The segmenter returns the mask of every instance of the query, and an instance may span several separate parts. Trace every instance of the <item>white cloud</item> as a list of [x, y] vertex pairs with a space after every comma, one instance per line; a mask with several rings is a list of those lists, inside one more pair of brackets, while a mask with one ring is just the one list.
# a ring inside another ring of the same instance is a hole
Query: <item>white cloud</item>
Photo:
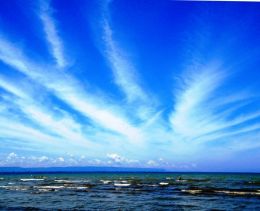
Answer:
[[[48, 2], [41, 1], [40, 16], [50, 51], [56, 62], [56, 66], [51, 66], [45, 61], [41, 64], [27, 56], [25, 52], [14, 43], [1, 36], [0, 41], [0, 60], [14, 69], [5, 69], [5, 71], [19, 71], [23, 76], [12, 81], [6, 76], [0, 75], [0, 88], [4, 90], [1, 97], [0, 114], [0, 138], [6, 140], [20, 141], [22, 146], [25, 142], [30, 149], [46, 147], [51, 152], [59, 150], [62, 156], [53, 158], [45, 156], [20, 157], [14, 153], [10, 153], [6, 159], [24, 162], [27, 158], [28, 162], [57, 164], [68, 163], [72, 165], [80, 164], [103, 165], [133, 165], [156, 166], [171, 166], [166, 157], [177, 158], [181, 155], [186, 159], [185, 155], [201, 154], [203, 147], [208, 143], [217, 145], [218, 141], [222, 141], [234, 151], [259, 147], [258, 141], [253, 135], [260, 129], [260, 125], [256, 121], [260, 116], [260, 111], [248, 112], [241, 114], [237, 111], [255, 100], [246, 93], [219, 94], [219, 89], [223, 86], [226, 75], [220, 65], [212, 64], [205, 67], [199, 67], [194, 70], [186, 72], [181, 79], [182, 85], [175, 95], [175, 101], [169, 119], [163, 117], [167, 108], [157, 109], [152, 100], [149, 93], [143, 88], [134, 63], [130, 62], [126, 52], [115, 39], [116, 32], [109, 16], [108, 1], [102, 18], [103, 39], [106, 49], [104, 54], [109, 63], [115, 82], [124, 94], [127, 102], [121, 100], [116, 102], [103, 94], [92, 93], [91, 86], [87, 87], [69, 73], [59, 70], [68, 66], [64, 53], [64, 48], [52, 10]], [[145, 160], [128, 159], [130, 152], [135, 152], [136, 158], [146, 158], [159, 151], [165, 152], [165, 159]], [[73, 151], [74, 154], [87, 152], [87, 156], [78, 157], [62, 154]], [[65, 105], [48, 104], [49, 97], [61, 102]], [[104, 156], [103, 152], [122, 152], [127, 153], [122, 156], [116, 153], [110, 153]], [[196, 165], [183, 163], [184, 168], [196, 167]], [[66, 111], [61, 107], [68, 107], [74, 112]], [[25, 85], [21, 82], [26, 78], [29, 84]], [[245, 140], [240, 139], [234, 140], [239, 136], [243, 136]], [[92, 154], [96, 154], [98, 158], [93, 158]], [[36, 87], [41, 91], [34, 91]], [[247, 123], [247, 121], [254, 121], [254, 123]], [[12, 150], [13, 146], [8, 146]]]
[[51, 52], [55, 59], [58, 66], [58, 67], [62, 68], [66, 67], [67, 63], [67, 62], [64, 55], [63, 45], [61, 40], [58, 34], [57, 28], [55, 24], [55, 22], [52, 16], [52, 9], [50, 8], [49, 1], [41, 1], [41, 6], [40, 4], [41, 9], [40, 13], [40, 17], [42, 21], [45, 33], [46, 33], [46, 38], [49, 44], [49, 49], [50, 47]]
[[[23, 53], [15, 47], [9, 42], [3, 39], [0, 39], [0, 59], [7, 64], [15, 68], [19, 71], [25, 74], [37, 83], [39, 83], [44, 86], [49, 90], [55, 95], [73, 108], [88, 118], [94, 121], [93, 122], [106, 129], [108, 129], [127, 137], [130, 141], [134, 143], [138, 143], [142, 141], [142, 135], [140, 130], [131, 124], [126, 116], [122, 114], [121, 109], [117, 106], [112, 105], [104, 100], [99, 96], [94, 96], [86, 92], [72, 76], [67, 75], [60, 73], [55, 72], [53, 68], [50, 68], [48, 74], [49, 75], [45, 74], [44, 68], [39, 65], [35, 64], [23, 55]], [[20, 52], [17, 54], [12, 54], [13, 51]]]
[[[90, 144], [91, 143], [87, 138], [82, 135], [81, 129], [81, 125], [78, 123], [67, 114], [63, 110], [62, 112], [58, 110], [52, 111], [52, 108], [46, 107], [42, 104], [36, 102], [35, 97], [24, 91], [20, 88], [10, 82], [4, 81], [0, 79], [0, 87], [2, 87], [6, 90], [18, 97], [13, 103], [15, 104], [17, 108], [21, 109], [26, 116], [35, 122], [42, 127], [68, 140], [73, 138], [73, 142], [77, 142], [82, 144], [86, 143]], [[60, 113], [57, 119], [57, 115], [58, 111]]]
[[125, 57], [123, 52], [122, 51], [117, 45], [113, 38], [113, 33], [109, 23], [108, 24], [108, 20], [104, 20], [103, 31], [104, 29], [104, 39], [106, 47], [106, 53], [105, 57], [109, 60], [109, 62], [111, 65], [111, 70], [113, 71], [113, 75], [116, 83], [126, 95], [128, 101], [131, 102], [138, 100], [140, 101], [140, 100], [144, 102], [148, 100], [148, 96], [138, 83], [138, 80], [136, 75], [137, 73], [135, 69], [132, 64], [129, 63]]
[[57, 160], [57, 161], [62, 162], [64, 162], [65, 161], [63, 157], [59, 157]]
[[108, 153], [107, 156], [110, 160], [109, 159], [108, 164], [122, 164], [127, 166], [133, 164], [135, 164], [133, 165], [139, 164], [139, 160], [133, 159], [135, 160], [131, 159], [128, 159], [122, 156], [115, 153]]
[[17, 158], [17, 154], [13, 152], [12, 152], [9, 154], [8, 155], [6, 159], [9, 160], [13, 160]]
[[16, 138], [18, 139], [30, 141], [35, 143], [35, 141], [47, 144], [49, 143], [53, 143], [53, 145], [59, 139], [56, 139], [51, 136], [30, 127], [25, 126], [16, 121], [14, 120], [16, 119], [11, 120], [8, 118], [0, 117], [0, 131], [1, 137]]
[[[134, 160], [128, 159], [119, 155], [115, 153], [108, 154], [106, 159], [102, 159], [97, 158], [87, 159], [86, 156], [83, 160], [81, 156], [55, 156], [57, 157], [42, 155], [27, 155], [20, 156], [13, 152], [12, 152], [8, 154], [7, 154], [5, 158], [1, 160], [0, 164], [2, 165], [0, 166], [10, 166], [33, 167], [64, 166], [102, 166], [100, 167], [107, 166], [121, 166], [130, 167], [138, 165], [139, 167], [140, 163], [138, 160]], [[107, 158], [108, 158], [110, 159], [108, 161]]]
[[174, 110], [170, 117], [170, 121], [172, 125], [173, 130], [178, 134], [188, 137], [195, 137], [200, 135], [211, 131], [218, 127], [218, 126], [216, 121], [211, 121], [213, 117], [211, 111], [207, 109], [206, 103], [213, 95], [213, 93], [219, 85], [221, 78], [223, 78], [222, 72], [216, 67], [209, 67], [204, 70], [198, 71], [200, 72], [186, 74], [183, 79], [184, 84], [180, 91], [176, 93], [176, 101], [175, 105]]
[[149, 160], [148, 162], [147, 160], [147, 165], [150, 166], [157, 166], [159, 164], [157, 162], [153, 160]]
[[110, 70], [112, 71], [114, 82], [119, 88], [124, 95], [126, 100], [126, 107], [130, 107], [130, 110], [135, 109], [135, 117], [140, 121], [147, 121], [157, 112], [156, 109], [158, 102], [156, 98], [146, 89], [144, 87], [140, 76], [136, 68], [134, 63], [130, 61], [130, 57], [127, 53], [127, 51], [122, 49], [119, 42], [115, 41], [115, 30], [112, 26], [112, 21], [109, 8], [111, 1], [106, 1], [103, 6], [102, 17], [103, 42], [102, 43], [102, 53], [110, 66]]
[[38, 161], [39, 159], [39, 162], [44, 162], [49, 160], [50, 159], [46, 156], [43, 156], [39, 157]]
[[[216, 92], [223, 83], [225, 76], [218, 66], [214, 66], [210, 66], [197, 72], [189, 72], [189, 75], [185, 74], [182, 79], [184, 84], [182, 88], [176, 94], [176, 101], [173, 112], [170, 117], [170, 121], [172, 125], [172, 128], [175, 134], [191, 139], [199, 138], [206, 135], [205, 139], [210, 138], [207, 136], [212, 136], [216, 138], [222, 138], [218, 134], [224, 133], [223, 135], [227, 133], [233, 133], [242, 132], [245, 128], [238, 127], [236, 132], [230, 130], [233, 127], [254, 119], [260, 117], [259, 111], [252, 113], [245, 113], [241, 116], [237, 114], [231, 120], [226, 117], [234, 113], [246, 104], [236, 104], [236, 106], [232, 105], [232, 107], [228, 106], [233, 98], [235, 101], [237, 98], [235, 93], [234, 96], [229, 96], [228, 102], [225, 96], [218, 95]], [[248, 96], [243, 94], [243, 99], [247, 100]], [[224, 131], [229, 129], [229, 131]], [[216, 133], [215, 137], [214, 133]]]
[[127, 160], [123, 157], [115, 153], [110, 153], [112, 154], [107, 154], [107, 157], [111, 159], [113, 162], [117, 163], [121, 163], [126, 161]]

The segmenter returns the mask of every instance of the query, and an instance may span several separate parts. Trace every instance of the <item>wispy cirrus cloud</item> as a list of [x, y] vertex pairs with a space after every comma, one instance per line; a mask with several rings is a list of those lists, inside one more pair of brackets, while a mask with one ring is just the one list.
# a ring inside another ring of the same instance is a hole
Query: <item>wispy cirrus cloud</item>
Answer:
[[127, 59], [123, 52], [119, 47], [115, 40], [113, 38], [113, 31], [110, 24], [108, 19], [104, 19], [103, 28], [104, 35], [103, 38], [105, 43], [106, 49], [105, 53], [106, 51], [105, 57], [109, 62], [111, 66], [110, 65], [114, 78], [115, 82], [120, 88], [122, 90], [126, 97], [129, 102], [137, 101], [141, 101], [144, 102], [148, 100], [148, 97], [146, 93], [140, 85], [139, 80], [137, 76], [137, 72], [134, 67]]
[[[43, 104], [40, 99], [37, 99], [36, 94], [33, 95], [25, 90], [24, 87], [19, 86], [19, 83], [13, 83], [6, 79], [4, 81], [0, 74], [0, 87], [14, 96], [11, 97], [1, 104], [7, 107], [12, 107], [22, 114], [18, 123], [17, 120], [10, 118], [9, 121], [16, 121], [16, 125], [19, 124], [23, 125], [29, 132], [33, 130], [31, 139], [38, 139], [41, 133], [41, 140], [51, 140], [60, 142], [61, 140], [64, 144], [73, 145], [79, 145], [86, 148], [93, 147], [94, 143], [90, 141], [88, 137], [83, 135], [81, 125], [72, 118], [64, 111], [52, 108]], [[27, 118], [35, 124], [33, 125], [25, 122], [23, 117]], [[27, 89], [33, 90], [32, 86], [27, 87]], [[5, 137], [8, 137], [13, 134], [10, 134]], [[7, 114], [6, 110], [4, 114]], [[36, 136], [32, 135], [36, 133]], [[10, 131], [13, 133], [13, 130]], [[44, 133], [41, 131], [44, 130]]]
[[201, 134], [208, 132], [217, 127], [214, 121], [210, 121], [214, 118], [212, 111], [213, 110], [207, 109], [207, 105], [208, 101], [212, 98], [214, 92], [219, 86], [224, 77], [223, 73], [216, 67], [211, 66], [196, 72], [192, 71], [186, 72], [181, 80], [182, 84], [180, 90], [177, 90], [175, 98], [176, 102], [175, 101], [174, 111], [170, 117], [170, 121], [172, 125], [173, 130], [178, 134], [184, 134], [188, 137], [195, 137]]
[[[57, 153], [61, 151], [88, 151], [88, 155], [105, 153], [101, 151], [112, 149], [115, 150], [122, 145], [126, 145], [128, 141], [126, 138], [122, 140], [122, 136], [103, 129], [102, 127], [94, 124], [84, 124], [82, 121], [78, 122], [72, 116], [57, 105], [50, 104], [41, 96], [38, 98], [36, 93], [29, 92], [26, 90], [34, 90], [36, 85], [32, 80], [25, 88], [19, 83], [0, 77], [0, 89], [5, 90], [8, 95], [2, 95], [0, 112], [1, 116], [0, 131], [0, 139], [10, 140], [9, 143], [15, 142], [17, 140], [24, 144], [24, 148], [33, 149], [33, 146], [42, 146], [43, 149], [50, 147]], [[42, 95], [46, 95], [46, 91], [41, 90]], [[106, 143], [109, 145], [105, 147]]]
[[52, 9], [50, 6], [50, 0], [45, 1], [41, 0], [40, 1], [40, 18], [42, 22], [44, 30], [46, 35], [46, 39], [49, 44], [49, 48], [51, 52], [51, 53], [55, 59], [58, 67], [62, 68], [66, 67], [68, 63], [65, 58], [63, 44], [59, 36], [55, 21], [52, 16]]
[[[54, 165], [93, 165], [134, 166], [155, 167], [166, 166], [170, 168], [188, 169], [196, 166], [195, 161], [190, 164], [184, 161], [198, 158], [209, 157], [209, 153], [214, 153], [224, 152], [228, 155], [245, 150], [256, 150], [259, 146], [258, 142], [260, 127], [259, 123], [260, 113], [257, 107], [259, 100], [258, 96], [238, 85], [229, 86], [229, 78], [237, 71], [230, 71], [224, 68], [232, 66], [224, 63], [211, 63], [209, 49], [204, 43], [209, 28], [205, 27], [206, 34], [200, 30], [196, 33], [191, 33], [191, 45], [185, 45], [189, 62], [194, 62], [187, 68], [176, 70], [181, 77], [171, 85], [176, 88], [173, 96], [162, 96], [169, 99], [171, 111], [168, 104], [158, 106], [161, 102], [155, 101], [153, 96], [143, 84], [141, 73], [124, 48], [124, 40], [117, 40], [118, 22], [113, 22], [112, 13], [116, 2], [105, 1], [95, 23], [100, 24], [102, 32], [97, 35], [100, 43], [104, 48], [99, 49], [113, 76], [113, 81], [124, 97], [116, 92], [112, 99], [107, 95], [111, 90], [93, 91], [91, 82], [86, 78], [82, 79], [76, 71], [86, 69], [94, 75], [96, 66], [88, 67], [88, 62], [70, 64], [71, 71], [59, 71], [67, 69], [69, 63], [66, 59], [71, 58], [64, 46], [71, 46], [61, 37], [64, 32], [58, 27], [60, 22], [55, 20], [55, 10], [50, 1], [39, 1], [39, 6], [37, 12], [43, 31], [42, 35], [46, 42], [50, 55], [55, 59], [55, 64], [45, 58], [40, 61], [38, 55], [34, 58], [36, 52], [30, 52], [30, 46], [22, 47], [20, 40], [14, 42], [8, 33], [0, 33], [0, 63], [2, 70], [0, 74], [0, 140], [4, 143], [9, 143], [5, 150], [0, 151], [11, 151], [24, 146], [15, 153], [7, 155], [5, 165], [11, 164]], [[24, 157], [18, 156], [18, 151], [37, 150], [49, 151], [56, 157], [51, 158], [43, 153], [35, 157]], [[64, 156], [68, 152], [77, 154], [77, 156]], [[101, 87], [111, 88], [110, 84]], [[81, 158], [81, 153], [88, 158]], [[19, 158], [25, 162], [19, 163]], [[95, 49], [93, 52], [82, 53], [96, 53]], [[82, 13], [76, 17], [80, 18]], [[225, 60], [216, 58], [220, 61]]]
[[[171, 123], [173, 132], [177, 141], [175, 139], [174, 143], [182, 149], [182, 151], [188, 150], [187, 144], [194, 149], [200, 150], [204, 149], [204, 144], [212, 143], [212, 147], [217, 146], [219, 141], [223, 145], [221, 146], [231, 147], [233, 151], [241, 149], [236, 147], [238, 143], [234, 140], [243, 136], [244, 140], [252, 139], [252, 134], [255, 134], [260, 129], [257, 120], [260, 118], [258, 110], [250, 111], [245, 110], [241, 115], [240, 110], [257, 99], [248, 93], [238, 91], [228, 95], [222, 94], [221, 88], [227, 83], [227, 76], [218, 65], [213, 65], [215, 66], [201, 67], [195, 71], [188, 71], [184, 73], [180, 80], [181, 84], [179, 89], [175, 92], [175, 105], [169, 119]], [[223, 143], [222, 139], [227, 140]], [[237, 97], [239, 92], [241, 95]]]
[[127, 102], [127, 106], [134, 106], [136, 112], [136, 117], [143, 121], [148, 121], [156, 113], [155, 109], [157, 102], [155, 98], [149, 91], [144, 88], [140, 75], [133, 62], [131, 62], [129, 57], [126, 51], [121, 47], [119, 42], [115, 38], [116, 29], [113, 26], [111, 15], [110, 7], [113, 1], [105, 1], [102, 7], [102, 12], [101, 16], [102, 18], [101, 22], [102, 34], [102, 43], [101, 45], [105, 47], [101, 49], [104, 57], [108, 63], [113, 75], [114, 82], [119, 88], [124, 95]]
[[101, 28], [102, 32], [101, 48], [101, 52], [108, 64], [113, 76], [114, 82], [118, 87], [123, 94], [126, 101], [125, 106], [130, 110], [135, 110], [134, 116], [137, 120], [143, 124], [147, 124], [155, 115], [158, 115], [157, 107], [159, 103], [155, 96], [148, 91], [144, 86], [140, 73], [137, 69], [134, 63], [130, 58], [126, 50], [124, 50], [116, 38], [116, 29], [113, 25], [113, 22], [111, 14], [111, 6], [114, 1], [105, 1], [101, 8]]
[[[45, 74], [45, 68], [39, 64], [35, 63], [25, 56], [23, 52], [19, 49], [18, 49], [9, 42], [2, 38], [0, 41], [0, 60], [14, 68], [18, 71], [24, 74], [32, 80], [39, 83], [53, 93], [53, 94], [86, 117], [91, 119], [95, 123], [106, 129], [116, 132], [126, 137], [133, 142], [138, 143], [142, 138], [141, 131], [136, 127], [130, 123], [125, 115], [119, 113], [121, 109], [118, 107], [106, 102], [99, 96], [94, 96], [86, 92], [86, 91], [75, 78], [69, 75], [55, 71], [55, 68], [49, 67], [48, 74]], [[17, 54], [12, 54], [12, 52], [20, 52]], [[115, 107], [116, 113], [112, 109]]]

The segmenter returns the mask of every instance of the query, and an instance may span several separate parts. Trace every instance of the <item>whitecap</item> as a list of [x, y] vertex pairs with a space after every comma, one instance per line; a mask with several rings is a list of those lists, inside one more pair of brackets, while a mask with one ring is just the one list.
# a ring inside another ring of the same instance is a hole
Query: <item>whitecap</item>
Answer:
[[187, 182], [187, 180], [180, 179], [178, 179], [174, 181], [178, 182]]
[[62, 183], [76, 183], [81, 181], [66, 180], [63, 180], [61, 179], [59, 180], [54, 180], [55, 182]]
[[180, 190], [183, 192], [187, 192], [193, 194], [201, 193], [203, 191], [198, 189], [196, 190]]
[[41, 189], [61, 189], [65, 187], [63, 186], [34, 186], [34, 188]]
[[27, 181], [43, 181], [44, 179], [30, 178], [23, 178], [19, 180], [26, 182]]
[[54, 182], [63, 183], [78, 183], [85, 182], [89, 182], [89, 180], [69, 180], [57, 179], [53, 181], [56, 181]]
[[153, 187], [157, 187], [159, 185], [155, 184], [148, 184], [147, 186]]
[[38, 191], [43, 192], [49, 192], [51, 190], [49, 189], [38, 189]]
[[108, 180], [99, 180], [104, 184], [109, 184], [113, 181]]
[[76, 187], [77, 190], [83, 190], [88, 189], [88, 187]]
[[165, 182], [160, 182], [159, 185], [164, 186], [166, 186], [170, 184], [166, 182]]
[[0, 188], [4, 188], [9, 187], [11, 186], [0, 186]]
[[221, 191], [214, 191], [218, 193], [223, 193], [233, 195], [260, 195], [260, 193], [258, 192], [252, 192], [240, 191], [236, 191], [225, 190]]
[[28, 187], [22, 186], [0, 186], [0, 188], [3, 188], [7, 190], [14, 190], [19, 191], [17, 190], [23, 191], [28, 190]]
[[121, 187], [127, 187], [131, 185], [130, 183], [114, 183], [114, 186]]

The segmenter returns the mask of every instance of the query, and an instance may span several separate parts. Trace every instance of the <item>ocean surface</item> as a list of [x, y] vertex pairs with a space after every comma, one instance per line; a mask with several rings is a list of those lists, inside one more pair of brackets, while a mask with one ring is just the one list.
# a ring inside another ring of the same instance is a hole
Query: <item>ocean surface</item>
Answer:
[[70, 173], [62, 174], [61, 173], [41, 174], [0, 174], [0, 210], [260, 210], [260, 174], [247, 174], [179, 173], [80, 173], [74, 174]]

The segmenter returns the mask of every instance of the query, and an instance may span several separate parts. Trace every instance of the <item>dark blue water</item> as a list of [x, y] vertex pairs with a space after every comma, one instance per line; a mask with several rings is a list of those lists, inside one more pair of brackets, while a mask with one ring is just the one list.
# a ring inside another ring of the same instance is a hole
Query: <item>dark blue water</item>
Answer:
[[194, 174], [186, 173], [181, 174], [173, 173], [85, 173], [83, 174], [32, 174], [0, 175], [0, 210], [102, 210], [260, 210], [260, 174]]

